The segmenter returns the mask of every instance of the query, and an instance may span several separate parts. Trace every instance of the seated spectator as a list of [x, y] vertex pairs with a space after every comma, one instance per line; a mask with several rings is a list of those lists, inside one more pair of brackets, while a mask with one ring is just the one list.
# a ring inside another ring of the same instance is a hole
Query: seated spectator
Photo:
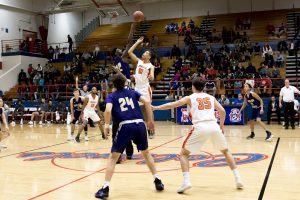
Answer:
[[244, 30], [249, 30], [251, 27], [251, 21], [249, 17], [246, 17], [243, 21], [243, 26]]
[[225, 91], [226, 96], [232, 95], [233, 94], [233, 90], [234, 88], [232, 80], [228, 80], [230, 81], [224, 81]]
[[64, 68], [64, 73], [70, 73], [71, 71], [71, 66], [67, 63], [65, 63]]
[[211, 76], [207, 76], [207, 81], [205, 85], [204, 90], [206, 93], [209, 93], [213, 96], [217, 95], [216, 94], [216, 87], [215, 80], [214, 82]]
[[238, 98], [233, 100], [232, 103], [232, 104], [237, 105], [243, 105], [244, 99], [242, 94], [240, 92], [238, 95]]
[[260, 55], [261, 51], [261, 47], [260, 47], [259, 43], [255, 43], [255, 46], [253, 48], [253, 54], [254, 56], [259, 55]]
[[239, 80], [235, 80], [234, 83], [234, 88], [235, 94], [240, 94], [243, 86], [243, 82], [240, 78]]
[[153, 36], [152, 34], [151, 41], [150, 42], [152, 47], [154, 47], [158, 46], [158, 36], [154, 34]]
[[[41, 120], [39, 122], [40, 125], [43, 125], [44, 118], [46, 118], [46, 114], [49, 110], [48, 104], [45, 99], [46, 98], [42, 98], [41, 101], [41, 103], [37, 111], [32, 113], [31, 118], [31, 119], [28, 124], [31, 125], [35, 124], [33, 123], [35, 118], [37, 118], [41, 117]], [[46, 123], [48, 122], [46, 121], [45, 121]]]
[[181, 55], [181, 51], [180, 48], [175, 45], [174, 45], [171, 50], [170, 57], [171, 60], [174, 56], [177, 60]]
[[270, 124], [271, 119], [271, 115], [272, 113], [276, 113], [277, 117], [278, 124], [280, 124], [280, 112], [279, 103], [276, 101], [275, 96], [272, 96], [271, 99], [268, 104], [267, 117], [267, 124]]
[[20, 125], [23, 125], [23, 117], [25, 109], [25, 108], [21, 100], [19, 99], [12, 114], [12, 123], [10, 124], [15, 125], [15, 116], [18, 116], [19, 114], [20, 118]]
[[[57, 117], [55, 116], [57, 109], [57, 108], [54, 104], [53, 106], [53, 102], [50, 100], [49, 99], [48, 106], [48, 112], [46, 112], [45, 117], [45, 121], [49, 123], [47, 124], [52, 124], [53, 122], [54, 117]], [[49, 120], [47, 121], [48, 116], [50, 116], [50, 122]]]
[[278, 28], [278, 32], [276, 34], [279, 39], [280, 37], [287, 34], [286, 26], [282, 23], [281, 24]]
[[248, 49], [244, 52], [244, 60], [245, 62], [250, 61], [251, 61], [251, 55]]
[[223, 94], [222, 94], [220, 99], [217, 101], [222, 105], [230, 105], [230, 102], [228, 98]]
[[58, 118], [56, 115], [56, 120], [57, 122], [60, 121], [61, 123], [65, 123], [67, 120], [67, 115], [68, 111], [66, 107], [64, 102], [63, 101], [59, 101], [57, 108], [57, 110], [56, 114], [57, 116], [57, 113], [60, 118], [59, 120]]
[[57, 45], [54, 51], [54, 55], [53, 59], [56, 60], [58, 60], [60, 56], [60, 50], [58, 46]]
[[273, 36], [275, 35], [275, 26], [273, 24], [269, 23], [268, 23], [266, 27], [267, 35], [270, 36], [270, 35]]
[[266, 54], [271, 55], [273, 55], [273, 51], [271, 47], [268, 43], [265, 43], [265, 44], [262, 49], [262, 57], [264, 58]]
[[280, 68], [281, 67], [283, 67], [284, 61], [284, 57], [282, 53], [277, 52], [277, 53], [274, 59], [275, 65]]
[[217, 29], [213, 29], [210, 42], [217, 43], [219, 43], [221, 40], [220, 32], [219, 34], [216, 30]]
[[271, 80], [267, 77], [264, 75], [259, 81], [258, 86], [259, 94], [261, 94], [263, 96], [267, 96], [267, 92], [269, 88], [270, 90], [271, 84]]
[[24, 83], [28, 84], [27, 80], [27, 76], [23, 69], [22, 68], [18, 76], [18, 82], [20, 86], [22, 82], [26, 82]]
[[215, 79], [215, 78], [217, 74], [216, 70], [214, 70], [214, 69], [210, 64], [206, 69], [204, 73], [205, 75], [206, 73], [206, 75], [211, 77], [211, 79]]
[[280, 51], [280, 53], [284, 52], [285, 54], [288, 49], [288, 46], [286, 41], [282, 40], [279, 42], [278, 41], [277, 47], [278, 51]]

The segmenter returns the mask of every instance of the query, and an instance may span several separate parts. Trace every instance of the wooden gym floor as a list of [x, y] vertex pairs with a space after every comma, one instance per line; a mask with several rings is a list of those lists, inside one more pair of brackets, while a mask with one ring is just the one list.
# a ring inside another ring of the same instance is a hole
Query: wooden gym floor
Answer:
[[[180, 195], [175, 192], [182, 182], [182, 175], [178, 155], [182, 141], [182, 136], [188, 133], [190, 127], [176, 125], [171, 122], [156, 122], [156, 138], [149, 141], [151, 152], [155, 157], [160, 175], [165, 185], [165, 191], [156, 193], [153, 183], [153, 178], [135, 150], [134, 160], [126, 161], [116, 167], [116, 171], [111, 182], [109, 199], [155, 199], [159, 200], [166, 199], [172, 199], [249, 200], [259, 199], [260, 194], [263, 199], [270, 200], [300, 199], [300, 127], [296, 126], [296, 130], [284, 130], [282, 126], [276, 125], [267, 125], [274, 135], [273, 142], [264, 142], [265, 132], [256, 126], [257, 139], [251, 141], [244, 139], [249, 133], [249, 126], [226, 126], [226, 137], [231, 151], [235, 156], [245, 186], [243, 190], [236, 190], [233, 176], [228, 167], [224, 165], [224, 159], [211, 143], [207, 142], [200, 153], [191, 157], [191, 177], [193, 186], [185, 195]], [[10, 128], [11, 136], [4, 141], [9, 148], [0, 152], [0, 200], [22, 200], [26, 199], [55, 200], [84, 200], [95, 199], [94, 194], [103, 183], [107, 154], [110, 150], [111, 140], [103, 141], [100, 137], [99, 128], [90, 128], [89, 135], [90, 141], [77, 144], [66, 140], [70, 126], [64, 125], [49, 125], [39, 126], [17, 125]], [[270, 164], [274, 153], [274, 163]]]

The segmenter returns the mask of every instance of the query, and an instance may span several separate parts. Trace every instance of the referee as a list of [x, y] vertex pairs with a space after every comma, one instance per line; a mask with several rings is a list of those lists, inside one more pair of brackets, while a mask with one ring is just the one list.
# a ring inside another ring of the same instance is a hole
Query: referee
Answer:
[[282, 88], [281, 88], [279, 100], [279, 104], [280, 108], [281, 108], [283, 104], [284, 109], [284, 113], [285, 129], [288, 129], [289, 125], [289, 114], [290, 116], [291, 125], [292, 129], [295, 129], [294, 118], [294, 93], [296, 93], [300, 94], [299, 90], [295, 87], [294, 86], [290, 86], [289, 80], [287, 79], [285, 79], [285, 86]]

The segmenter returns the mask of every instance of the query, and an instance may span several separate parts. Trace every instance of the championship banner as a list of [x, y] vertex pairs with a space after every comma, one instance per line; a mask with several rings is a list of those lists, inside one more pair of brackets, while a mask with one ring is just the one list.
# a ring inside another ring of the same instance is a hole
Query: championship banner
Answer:
[[[241, 107], [232, 105], [233, 106], [224, 106], [224, 108], [226, 112], [225, 125], [242, 125], [245, 123], [244, 116], [244, 111], [241, 112], [241, 114], [238, 114], [239, 111]], [[187, 107], [178, 107], [176, 110], [176, 123], [179, 124], [191, 125], [192, 124], [190, 119], [189, 112], [188, 113]], [[220, 117], [219, 112], [215, 111], [215, 118], [216, 116], [218, 123], [220, 119]]]

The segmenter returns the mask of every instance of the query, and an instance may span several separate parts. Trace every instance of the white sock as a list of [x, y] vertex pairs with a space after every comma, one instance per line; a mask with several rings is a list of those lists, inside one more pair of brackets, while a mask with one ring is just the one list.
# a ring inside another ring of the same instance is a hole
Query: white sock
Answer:
[[190, 173], [188, 172], [183, 172], [183, 178], [184, 178], [183, 182], [186, 183], [190, 183]]
[[103, 188], [109, 187], [110, 183], [109, 181], [104, 181]]
[[241, 178], [239, 174], [239, 172], [237, 168], [233, 169], [232, 171], [236, 180], [240, 180]]
[[157, 174], [152, 175], [154, 176], [154, 180], [156, 178], [160, 180], [160, 176]]

